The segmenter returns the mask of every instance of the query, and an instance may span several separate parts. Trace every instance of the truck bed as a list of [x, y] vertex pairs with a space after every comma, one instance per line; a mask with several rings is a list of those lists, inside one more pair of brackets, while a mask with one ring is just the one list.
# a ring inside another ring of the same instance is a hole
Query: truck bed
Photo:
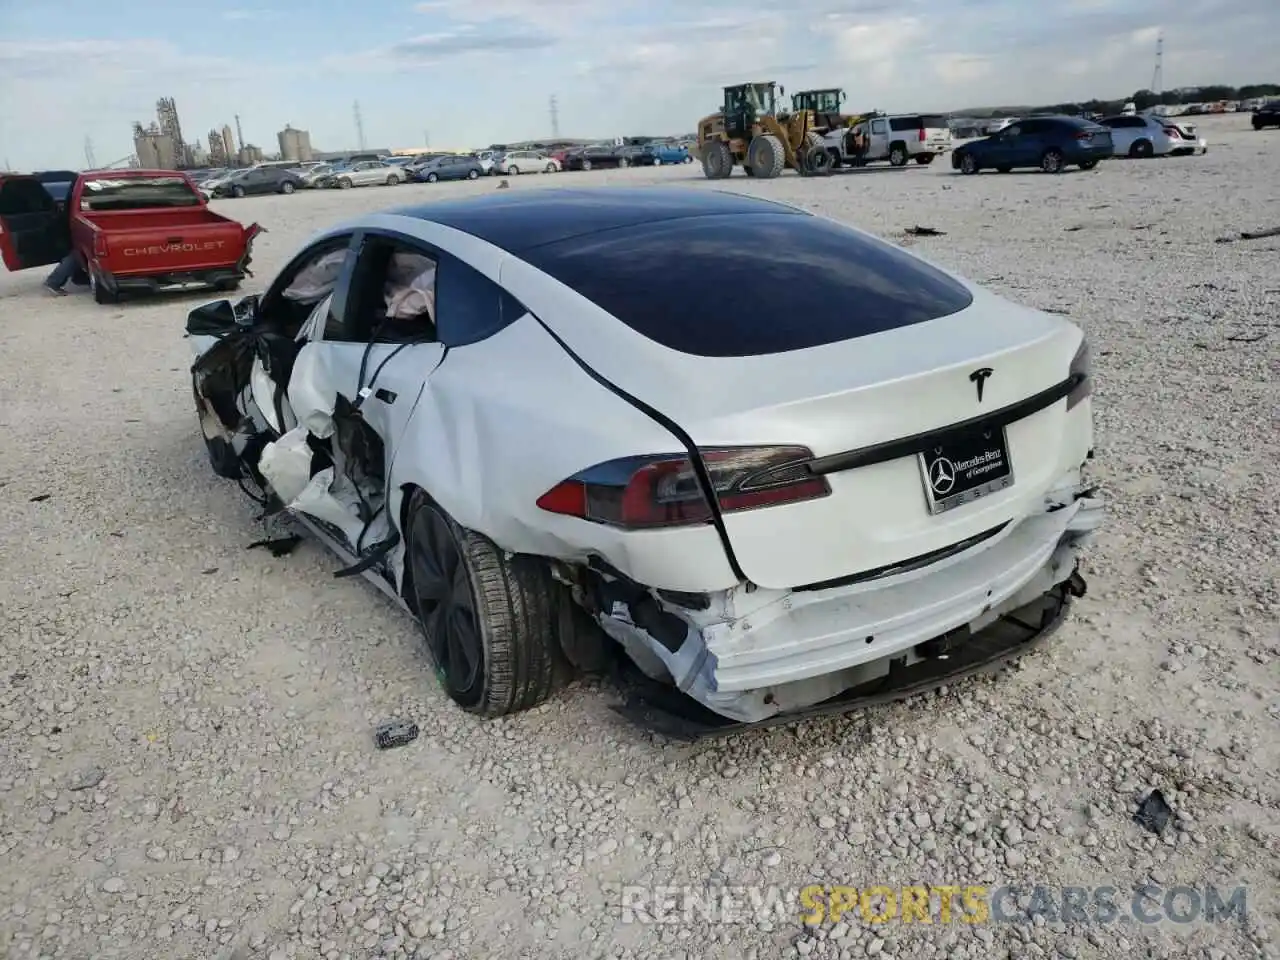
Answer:
[[84, 212], [78, 214], [79, 226], [73, 224], [73, 233], [85, 231], [84, 245], [94, 251], [96, 259], [104, 270], [116, 278], [169, 276], [204, 273], [234, 266], [245, 251], [245, 229], [239, 224], [203, 207], [187, 208]]

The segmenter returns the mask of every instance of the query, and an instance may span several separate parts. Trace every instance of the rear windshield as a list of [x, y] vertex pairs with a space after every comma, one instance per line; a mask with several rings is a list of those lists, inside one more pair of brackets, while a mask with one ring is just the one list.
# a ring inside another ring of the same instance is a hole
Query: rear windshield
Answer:
[[947, 316], [967, 307], [973, 300], [965, 286], [896, 247], [814, 216], [790, 214], [750, 214], [693, 217], [574, 237], [524, 251], [521, 258], [570, 287], [649, 339], [683, 353], [710, 357], [751, 356], [786, 352], [849, 340]]
[[182, 177], [130, 177], [116, 179], [100, 178], [85, 180], [81, 194], [80, 209], [84, 211], [96, 211], [193, 206], [201, 204], [201, 198]]
[[948, 129], [948, 122], [946, 117], [939, 115], [921, 115], [919, 116], [898, 117], [890, 118], [890, 129], [896, 131], [902, 131], [926, 129]]

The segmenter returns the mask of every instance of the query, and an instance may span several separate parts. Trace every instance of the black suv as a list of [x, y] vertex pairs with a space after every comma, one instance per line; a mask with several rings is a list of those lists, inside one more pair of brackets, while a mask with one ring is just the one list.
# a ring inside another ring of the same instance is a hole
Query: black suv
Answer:
[[1280, 100], [1265, 104], [1254, 111], [1251, 118], [1252, 127], [1256, 130], [1261, 130], [1265, 127], [1272, 126], [1280, 127]]

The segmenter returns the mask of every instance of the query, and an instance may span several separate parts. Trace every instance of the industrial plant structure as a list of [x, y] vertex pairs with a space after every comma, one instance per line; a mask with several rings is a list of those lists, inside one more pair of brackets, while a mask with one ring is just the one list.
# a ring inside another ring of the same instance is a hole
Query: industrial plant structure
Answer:
[[277, 134], [281, 160], [299, 162], [307, 162], [314, 158], [308, 131], [296, 129], [287, 124], [285, 128]]

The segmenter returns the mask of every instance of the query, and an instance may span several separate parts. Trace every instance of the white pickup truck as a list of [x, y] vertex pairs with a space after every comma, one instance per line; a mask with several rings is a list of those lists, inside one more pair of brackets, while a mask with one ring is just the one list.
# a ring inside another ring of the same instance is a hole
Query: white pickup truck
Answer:
[[[922, 166], [931, 163], [936, 156], [950, 149], [952, 140], [947, 117], [940, 115], [884, 115], [871, 117], [850, 128], [838, 128], [825, 135], [824, 140], [836, 166], [847, 165], [859, 166], [872, 162], [887, 161], [894, 166], [904, 166], [912, 159]], [[859, 134], [864, 147], [859, 151]]]

